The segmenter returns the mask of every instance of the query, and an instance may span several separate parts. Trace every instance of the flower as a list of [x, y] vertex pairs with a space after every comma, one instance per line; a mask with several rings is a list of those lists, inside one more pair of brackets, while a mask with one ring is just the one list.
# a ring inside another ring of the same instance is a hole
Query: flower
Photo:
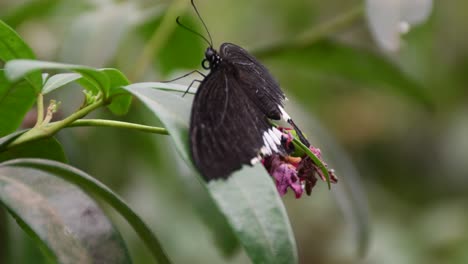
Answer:
[[433, 0], [366, 0], [366, 11], [367, 19], [372, 35], [380, 47], [387, 51], [393, 52], [398, 51], [401, 45], [401, 41], [400, 36], [408, 32], [411, 26], [420, 24], [427, 20], [433, 8]]
[[297, 171], [295, 166], [279, 155], [275, 154], [267, 157], [264, 160], [264, 167], [269, 168], [268, 172], [275, 180], [276, 186], [278, 191], [281, 196], [283, 196], [287, 193], [287, 189], [290, 188], [294, 191], [296, 198], [300, 198], [303, 192], [302, 186], [298, 176], [297, 175]]
[[[283, 196], [287, 193], [288, 188], [292, 189], [296, 198], [300, 198], [305, 190], [307, 195], [311, 195], [312, 188], [317, 184], [317, 178], [320, 178], [323, 182], [327, 180], [321, 169], [310, 157], [305, 154], [298, 156], [294, 156], [294, 146], [292, 143], [293, 137], [291, 133], [291, 129], [285, 128], [279, 128], [279, 130], [283, 132], [282, 139], [283, 146], [290, 155], [283, 155], [275, 153], [264, 158], [262, 162], [264, 166], [275, 181], [277, 189], [280, 195]], [[320, 149], [310, 146], [309, 148], [313, 154], [319, 158], [323, 165], [328, 168], [327, 164], [323, 162]], [[333, 170], [328, 170], [331, 183], [337, 183], [337, 178]]]
[[[298, 176], [305, 184], [305, 188], [307, 195], [310, 195], [313, 187], [314, 187], [317, 181], [317, 176], [323, 181], [327, 181], [325, 176], [322, 171], [320, 167], [316, 164], [313, 161], [309, 156], [305, 156], [299, 164], [297, 168], [298, 172]], [[310, 146], [310, 150], [319, 158], [326, 168], [329, 166], [323, 161], [321, 157], [321, 153], [320, 149]], [[332, 169], [328, 171], [331, 183], [337, 183], [338, 180]]]

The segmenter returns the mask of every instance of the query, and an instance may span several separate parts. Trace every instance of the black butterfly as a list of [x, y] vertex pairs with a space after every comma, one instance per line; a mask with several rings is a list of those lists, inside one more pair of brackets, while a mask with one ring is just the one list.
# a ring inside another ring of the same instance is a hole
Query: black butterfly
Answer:
[[[262, 157], [278, 153], [282, 155], [287, 154], [282, 144], [282, 133], [271, 124], [268, 119], [279, 120], [283, 118], [297, 129], [290, 117], [283, 109], [283, 103], [285, 96], [278, 83], [261, 63], [246, 51], [237, 45], [229, 43], [223, 43], [218, 52], [213, 48], [211, 36], [196, 7], [191, 0], [192, 5], [207, 31], [210, 41], [200, 34], [183, 25], [177, 20], [179, 25], [202, 37], [209, 45], [205, 53], [205, 58], [202, 62], [203, 69], [211, 70], [200, 84], [194, 98], [191, 115], [189, 135], [191, 156], [196, 166], [207, 181], [220, 178], [227, 178], [232, 172], [241, 168], [243, 164], [252, 165], [261, 160]], [[300, 139], [309, 145], [298, 129]]]

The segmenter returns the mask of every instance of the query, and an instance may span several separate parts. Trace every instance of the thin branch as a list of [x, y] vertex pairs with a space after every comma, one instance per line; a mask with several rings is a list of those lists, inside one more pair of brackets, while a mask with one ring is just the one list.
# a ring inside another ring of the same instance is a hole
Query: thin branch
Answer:
[[159, 26], [155, 31], [150, 39], [143, 49], [135, 64], [134, 70], [129, 76], [129, 80], [134, 81], [140, 79], [145, 73], [154, 58], [161, 50], [167, 42], [172, 33], [177, 26], [176, 22], [176, 18], [185, 10], [189, 1], [185, 0], [176, 0], [169, 7]]
[[126, 122], [110, 120], [96, 119], [80, 119], [82, 120], [77, 120], [66, 126], [69, 127], [85, 127], [90, 126], [109, 127], [120, 128], [131, 129], [140, 131], [145, 132], [166, 135], [170, 135], [166, 128], [149, 126], [137, 124]]
[[258, 57], [267, 57], [284, 51], [290, 49], [295, 49], [307, 47], [319, 41], [328, 37], [334, 33], [338, 32], [348, 27], [353, 23], [362, 18], [364, 11], [364, 6], [361, 4], [353, 8], [352, 8], [330, 20], [328, 20], [306, 31], [294, 38], [281, 41], [265, 47], [255, 49], [251, 52]]
[[23, 143], [40, 139], [48, 137], [54, 135], [58, 131], [76, 120], [85, 116], [89, 113], [105, 104], [103, 100], [104, 99], [100, 99], [95, 102], [81, 109], [64, 119], [45, 126], [41, 126], [35, 127], [20, 136], [7, 146], [8, 149], [12, 147]]

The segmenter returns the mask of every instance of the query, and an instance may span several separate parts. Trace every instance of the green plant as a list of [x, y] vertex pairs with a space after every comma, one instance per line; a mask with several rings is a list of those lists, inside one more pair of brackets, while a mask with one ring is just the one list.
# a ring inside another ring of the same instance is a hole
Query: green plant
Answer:
[[[129, 80], [139, 80], [155, 56], [169, 56], [161, 51], [175, 27], [174, 18], [185, 9], [186, 1], [177, 1], [167, 9], [164, 17], [156, 22], [159, 26], [141, 54], [134, 70], [127, 77], [121, 70], [113, 68], [100, 68], [35, 60], [32, 50], [11, 27], [0, 20], [0, 61], [6, 62], [0, 72], [0, 202], [52, 262], [69, 263], [91, 263], [104, 258], [111, 263], [128, 263], [132, 262], [124, 241], [111, 220], [99, 207], [97, 202], [105, 202], [122, 216], [133, 228], [159, 263], [170, 263], [170, 257], [166, 254], [159, 237], [148, 226], [118, 195], [105, 185], [81, 170], [67, 164], [67, 158], [60, 142], [54, 138], [56, 134], [66, 128], [83, 126], [106, 127], [146, 132], [170, 137], [180, 156], [190, 167], [191, 163], [187, 148], [187, 135], [191, 98], [181, 96], [187, 86], [157, 82], [134, 83]], [[286, 211], [270, 178], [262, 166], [239, 170], [227, 181], [220, 181], [207, 184], [200, 180], [210, 198], [201, 205], [209, 208], [217, 218], [213, 229], [219, 228], [233, 232], [253, 262], [260, 263], [293, 263], [298, 262], [295, 241]], [[402, 89], [402, 94], [425, 105], [429, 105], [429, 99], [419, 88], [418, 84], [405, 76], [399, 69], [379, 56], [325, 39], [330, 32], [336, 31], [362, 15], [362, 7], [358, 6], [350, 11], [293, 39], [255, 50], [255, 54], [274, 63], [276, 59], [308, 69], [317, 69], [328, 74], [338, 74], [363, 83], [383, 84]], [[125, 115], [130, 108], [134, 97], [146, 105], [165, 127], [160, 127], [106, 119], [83, 119], [87, 115], [105, 107], [116, 116]], [[43, 97], [64, 88], [71, 88], [70, 83], [77, 83], [83, 90], [83, 104], [66, 117], [53, 121], [59, 109], [69, 102], [52, 100], [45, 102]], [[355, 218], [359, 247], [365, 252], [368, 236], [365, 209], [361, 211], [351, 190], [347, 195], [356, 213]], [[32, 127], [18, 132], [25, 115], [36, 104], [36, 121]], [[323, 166], [318, 158], [298, 141], [294, 142], [317, 163]], [[301, 57], [305, 54], [311, 58], [327, 55], [327, 59], [305, 60]], [[99, 225], [81, 225], [95, 220]], [[227, 247], [236, 248], [236, 241]], [[176, 67], [169, 64], [166, 68]]]
[[[78, 169], [68, 166], [59, 142], [54, 139], [54, 135], [63, 128], [81, 126], [105, 126], [130, 129], [171, 136], [179, 152], [186, 162], [190, 164], [187, 143], [188, 120], [191, 99], [179, 96], [187, 88], [165, 83], [130, 83], [120, 70], [108, 68], [99, 69], [83, 66], [33, 60], [33, 55], [29, 48], [15, 32], [1, 21], [0, 28], [2, 34], [2, 60], [7, 61], [4, 69], [0, 71], [3, 97], [2, 112], [10, 114], [2, 117], [3, 128], [1, 146], [3, 162], [0, 166], [2, 187], [0, 194], [2, 203], [21, 225], [42, 247], [50, 258], [61, 263], [86, 262], [105, 252], [95, 252], [95, 248], [85, 248], [91, 238], [73, 239], [69, 241], [65, 231], [82, 232], [73, 229], [73, 225], [85, 220], [79, 218], [71, 219], [60, 218], [55, 220], [53, 215], [66, 214], [66, 208], [56, 208], [53, 204], [57, 194], [35, 189], [38, 185], [51, 185], [66, 193], [79, 187], [92, 197], [96, 197], [108, 203], [124, 217], [141, 237], [160, 264], [169, 262], [169, 257], [165, 254], [156, 237], [136, 214], [114, 193], [105, 186]], [[206, 186], [254, 262], [272, 261], [287, 262], [296, 259], [294, 242], [285, 210], [267, 174], [261, 166], [236, 172], [231, 180], [212, 183]], [[111, 120], [83, 119], [88, 114], [101, 107], [106, 107], [115, 114], [125, 114], [130, 106], [132, 93], [148, 106], [159, 119], [165, 124], [166, 128], [148, 126]], [[44, 96], [72, 82], [78, 82], [84, 89], [82, 106], [73, 113], [59, 121], [51, 122], [61, 103], [52, 100], [45, 109]], [[37, 121], [31, 129], [15, 132], [25, 114], [33, 102], [37, 103]], [[87, 201], [86, 207], [79, 208], [72, 200], [69, 205], [85, 214], [90, 210], [108, 222], [106, 217], [85, 194], [80, 194], [82, 199]], [[109, 255], [115, 257], [112, 263], [125, 263], [129, 261], [124, 244], [117, 233], [113, 237], [122, 250]], [[41, 70], [57, 70], [62, 73], [42, 77]], [[61, 230], [52, 232], [58, 236], [52, 236], [44, 226], [53, 225]], [[40, 216], [30, 215], [27, 207], [37, 207]], [[20, 202], [37, 196], [39, 200], [31, 204]], [[59, 200], [76, 199], [63, 194]], [[68, 254], [75, 246], [77, 253]], [[309, 152], [312, 158], [319, 162], [313, 153]], [[55, 226], [54, 221], [60, 221], [60, 226]], [[17, 174], [24, 177], [20, 180], [16, 179]], [[88, 203], [93, 204], [93, 209], [88, 208]], [[110, 228], [111, 235], [117, 231]], [[94, 243], [107, 243], [101, 240]], [[64, 242], [68, 248], [62, 248]], [[103, 239], [110, 235], [106, 233]], [[5, 124], [14, 124], [9, 127]]]

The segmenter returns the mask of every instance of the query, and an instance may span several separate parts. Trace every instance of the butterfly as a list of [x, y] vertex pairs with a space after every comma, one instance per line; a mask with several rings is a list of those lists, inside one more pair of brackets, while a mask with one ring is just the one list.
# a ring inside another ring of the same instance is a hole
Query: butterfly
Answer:
[[239, 169], [244, 165], [253, 165], [259, 162], [263, 157], [275, 154], [288, 155], [282, 143], [282, 133], [269, 121], [283, 119], [293, 126], [304, 143], [309, 144], [283, 107], [286, 98], [278, 83], [266, 68], [253, 56], [239, 46], [231, 43], [223, 43], [217, 52], [213, 47], [212, 38], [193, 1], [191, 0], [192, 5], [208, 34], [209, 39], [185, 26], [177, 19], [179, 25], [203, 38], [209, 45], [205, 52], [205, 57], [202, 62], [202, 67], [209, 72], [200, 83], [194, 98], [191, 113], [189, 133], [190, 151], [193, 162], [206, 181], [228, 177], [231, 173]]

